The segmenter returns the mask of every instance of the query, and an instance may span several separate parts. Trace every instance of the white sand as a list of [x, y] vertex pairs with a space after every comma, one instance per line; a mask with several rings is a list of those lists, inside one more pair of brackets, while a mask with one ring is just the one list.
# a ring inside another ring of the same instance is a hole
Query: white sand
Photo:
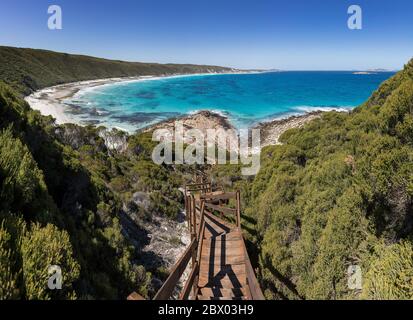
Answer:
[[57, 124], [72, 123], [79, 123], [76, 119], [69, 114], [65, 112], [67, 107], [65, 105], [63, 101], [71, 97], [81, 90], [93, 88], [99, 86], [121, 82], [132, 81], [147, 79], [147, 77], [139, 77], [134, 78], [120, 78], [102, 79], [89, 81], [85, 81], [65, 84], [47, 88], [40, 90], [25, 98], [33, 110], [39, 110], [41, 114], [47, 116], [51, 115], [55, 118]]
[[[57, 124], [72, 123], [81, 124], [76, 118], [65, 112], [67, 108], [63, 101], [72, 97], [80, 91], [89, 90], [99, 86], [110, 85], [116, 83], [125, 83], [149, 80], [180, 77], [219, 74], [227, 74], [225, 73], [212, 73], [194, 74], [184, 74], [157, 76], [144, 76], [136, 77], [114, 78], [93, 80], [64, 84], [47, 88], [40, 90], [25, 98], [25, 99], [34, 110], [39, 110], [41, 114], [47, 116], [51, 115], [55, 118]], [[232, 74], [236, 73], [242, 74], [251, 72], [242, 72], [234, 70]]]

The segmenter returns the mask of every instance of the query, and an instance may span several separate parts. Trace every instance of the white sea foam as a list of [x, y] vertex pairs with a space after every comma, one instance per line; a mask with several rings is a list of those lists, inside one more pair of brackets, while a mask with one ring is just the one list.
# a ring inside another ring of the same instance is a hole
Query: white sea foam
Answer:
[[307, 113], [317, 111], [324, 111], [328, 112], [328, 111], [347, 112], [355, 107], [353, 106], [299, 106], [292, 108], [300, 112], [303, 112]]
[[[86, 118], [81, 119], [79, 115], [74, 115], [66, 113], [67, 107], [65, 103], [79, 104], [92, 109], [96, 104], [89, 101], [82, 101], [81, 96], [89, 92], [94, 91], [100, 94], [100, 89], [110, 86], [121, 86], [136, 82], [165, 80], [164, 79], [213, 75], [238, 74], [238, 73], [206, 73], [202, 74], [177, 75], [159, 76], [144, 76], [132, 78], [117, 78], [78, 82], [70, 84], [65, 84], [44, 89], [36, 92], [26, 99], [34, 109], [38, 109], [44, 114], [49, 114], [56, 118], [58, 123], [72, 122], [76, 123], [83, 122]], [[355, 106], [303, 106], [290, 107], [289, 112], [278, 114], [273, 114], [259, 119], [250, 117], [236, 112], [229, 112], [215, 106], [210, 108], [203, 108], [186, 113], [192, 115], [203, 110], [208, 110], [228, 119], [234, 126], [239, 128], [249, 126], [253, 123], [284, 119], [293, 116], [299, 116], [309, 112], [320, 111], [334, 111], [347, 112]], [[131, 132], [136, 130], [138, 126], [127, 123], [116, 121], [116, 126], [113, 120], [105, 116], [107, 111], [96, 108], [96, 112], [102, 117], [98, 118], [89, 117], [88, 120], [100, 120], [101, 124], [110, 127], [115, 127]], [[112, 111], [122, 111], [115, 107]], [[156, 123], [157, 121], [150, 122]]]
[[287, 119], [291, 117], [296, 117], [303, 116], [306, 114], [319, 111], [326, 112], [334, 111], [339, 112], [348, 112], [354, 108], [353, 106], [333, 106], [329, 107], [323, 106], [298, 106], [291, 109], [293, 110], [278, 115], [274, 115], [262, 118], [256, 121], [256, 123], [265, 123], [279, 120], [283, 120]]

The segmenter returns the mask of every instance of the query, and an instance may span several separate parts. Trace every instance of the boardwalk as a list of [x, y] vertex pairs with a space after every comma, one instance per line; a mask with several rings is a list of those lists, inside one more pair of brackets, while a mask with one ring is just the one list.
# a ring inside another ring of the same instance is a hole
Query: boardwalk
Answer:
[[[194, 184], [185, 186], [185, 207], [187, 215], [188, 227], [191, 233], [191, 243], [185, 252], [172, 269], [168, 278], [155, 296], [154, 300], [165, 300], [170, 299], [177, 284], [185, 269], [189, 267], [191, 271], [189, 277], [180, 293], [179, 299], [184, 300], [190, 299], [195, 300], [263, 300], [264, 298], [250, 262], [242, 234], [241, 223], [240, 192], [225, 192], [221, 190], [212, 190], [211, 184], [203, 178], [198, 178]], [[136, 294], [130, 296], [131, 300], [136, 300]]]
[[218, 218], [206, 214], [205, 219], [205, 233], [201, 250], [201, 254], [198, 286], [198, 294], [197, 298], [200, 300], [223, 299], [227, 300], [236, 299], [247, 299], [249, 290], [246, 276], [245, 253], [242, 246], [244, 246], [241, 232], [238, 228], [234, 227]]

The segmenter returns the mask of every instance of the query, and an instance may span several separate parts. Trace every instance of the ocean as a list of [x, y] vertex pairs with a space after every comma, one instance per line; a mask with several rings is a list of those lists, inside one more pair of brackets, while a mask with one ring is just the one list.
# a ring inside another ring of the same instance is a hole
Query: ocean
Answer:
[[352, 72], [337, 71], [319, 72], [300, 72], [278, 72], [239, 74], [219, 74], [169, 77], [117, 83], [82, 90], [65, 102], [69, 106], [73, 117], [83, 123], [101, 124], [126, 130], [130, 132], [166, 119], [195, 112], [201, 110], [209, 110], [218, 112], [227, 116], [234, 126], [241, 128], [246, 128], [263, 121], [295, 115], [317, 110], [347, 110], [362, 104], [380, 84], [395, 73], [384, 72], [365, 74], [356, 74]]

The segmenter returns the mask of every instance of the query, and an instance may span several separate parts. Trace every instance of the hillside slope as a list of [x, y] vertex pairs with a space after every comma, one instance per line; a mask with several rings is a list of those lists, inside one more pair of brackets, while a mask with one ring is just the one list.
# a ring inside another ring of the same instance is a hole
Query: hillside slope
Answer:
[[[413, 63], [412, 59], [399, 74], [382, 84], [369, 100], [349, 114], [332, 112], [326, 114], [302, 128], [289, 130], [280, 138], [284, 145], [268, 147], [263, 150], [261, 171], [252, 182], [239, 181], [235, 184], [243, 188], [246, 201], [246, 215], [244, 224], [259, 252], [260, 277], [268, 298], [340, 299], [357, 298], [382, 299], [413, 299]], [[361, 269], [362, 288], [351, 289], [348, 285], [348, 270], [350, 266]]]
[[[143, 249], [152, 239], [147, 226], [157, 224], [160, 219], [174, 219], [182, 208], [182, 195], [178, 188], [182, 183], [183, 172], [176, 168], [155, 165], [150, 158], [155, 144], [151, 139], [151, 133], [129, 136], [117, 131], [110, 132], [100, 128], [71, 125], [56, 126], [51, 118], [42, 116], [35, 111], [8, 86], [0, 82], [0, 299], [124, 299], [134, 290], [146, 297], [152, 296], [159, 287], [159, 281], [167, 276], [165, 260], [154, 251], [144, 253]], [[52, 291], [47, 289], [48, 265], [59, 265], [63, 273], [63, 290]], [[165, 242], [169, 241], [177, 246], [176, 235], [169, 229], [169, 235], [162, 235]]]
[[74, 55], [43, 50], [18, 48], [0, 46], [0, 79], [11, 85], [15, 89], [21, 93], [27, 95], [39, 89], [59, 84], [79, 81], [118, 77], [126, 77], [148, 75], [183, 74], [200, 73], [223, 72], [231, 71], [231, 69], [217, 66], [191, 65], [144, 63], [117, 61], [79, 55]]
[[[283, 146], [266, 147], [262, 155], [262, 169], [254, 181], [244, 189], [248, 199], [246, 215], [256, 220], [256, 243], [261, 247], [260, 260], [262, 282], [266, 285], [268, 298], [344, 299], [349, 298], [393, 299], [413, 299], [413, 63], [413, 59], [395, 76], [384, 83], [367, 102], [349, 114], [329, 113], [300, 129], [289, 130], [282, 137]], [[348, 285], [348, 266], [361, 267], [363, 290], [352, 290]]]

